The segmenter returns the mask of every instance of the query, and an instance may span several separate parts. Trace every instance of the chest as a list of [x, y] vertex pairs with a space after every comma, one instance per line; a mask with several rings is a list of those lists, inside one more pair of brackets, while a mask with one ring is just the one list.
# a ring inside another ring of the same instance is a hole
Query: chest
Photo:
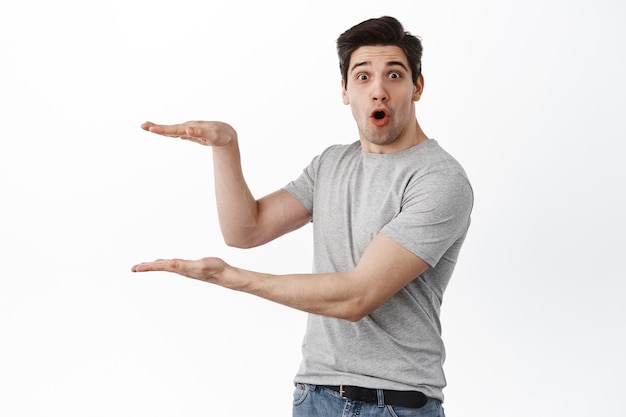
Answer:
[[349, 235], [351, 239], [362, 240], [369, 242], [378, 231], [395, 217], [402, 209], [406, 189], [411, 176], [393, 166], [368, 165], [359, 159], [350, 163], [334, 167], [316, 181], [314, 197], [313, 223], [325, 231], [332, 230], [336, 233]]

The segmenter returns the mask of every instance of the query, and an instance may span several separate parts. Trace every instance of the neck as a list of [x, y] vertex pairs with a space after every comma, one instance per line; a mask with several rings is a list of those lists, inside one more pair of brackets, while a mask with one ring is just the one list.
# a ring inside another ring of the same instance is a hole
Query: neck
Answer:
[[424, 133], [416, 118], [414, 123], [410, 123], [404, 131], [391, 143], [380, 145], [375, 144], [361, 138], [361, 145], [364, 151], [368, 153], [376, 153], [383, 154], [400, 152], [410, 148], [428, 139], [428, 136]]

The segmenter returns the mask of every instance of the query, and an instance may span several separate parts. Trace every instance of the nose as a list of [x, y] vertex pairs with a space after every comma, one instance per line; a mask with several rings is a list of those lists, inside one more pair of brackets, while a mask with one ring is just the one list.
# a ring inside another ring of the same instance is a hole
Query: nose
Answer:
[[372, 98], [374, 101], [378, 101], [385, 102], [388, 100], [388, 95], [383, 83], [382, 80], [379, 80], [373, 83], [372, 82], [373, 87], [372, 94]]

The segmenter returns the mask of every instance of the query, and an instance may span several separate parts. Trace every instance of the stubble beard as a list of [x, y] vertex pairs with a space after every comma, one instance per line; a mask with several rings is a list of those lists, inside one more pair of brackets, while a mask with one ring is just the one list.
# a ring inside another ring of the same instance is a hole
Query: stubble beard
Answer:
[[368, 127], [364, 131], [364, 136], [367, 141], [375, 145], [380, 146], [388, 145], [394, 143], [398, 139], [402, 132], [402, 129], [396, 126], [385, 126], [381, 128], [377, 127]]

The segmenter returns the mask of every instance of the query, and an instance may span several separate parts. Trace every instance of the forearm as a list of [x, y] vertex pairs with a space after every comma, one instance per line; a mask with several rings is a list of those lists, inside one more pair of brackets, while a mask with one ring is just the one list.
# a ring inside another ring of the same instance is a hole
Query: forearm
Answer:
[[255, 295], [278, 303], [310, 313], [344, 319], [351, 321], [357, 321], [374, 311], [410, 282], [428, 269], [428, 265], [421, 259], [380, 232], [372, 241], [355, 267], [349, 271], [341, 272], [310, 274], [271, 275], [249, 271], [225, 265], [213, 283]]
[[219, 279], [217, 283], [221, 286], [228, 282], [228, 288], [244, 292], [287, 306], [310, 313], [353, 321], [357, 321], [366, 315], [372, 310], [371, 305], [364, 293], [357, 288], [352, 272], [343, 272], [319, 274], [301, 274], [275, 275], [256, 272], [229, 266], [221, 274], [226, 274]]
[[242, 247], [250, 246], [250, 239], [254, 234], [257, 226], [259, 210], [257, 201], [252, 194], [244, 178], [241, 165], [240, 152], [236, 137], [225, 146], [213, 148], [213, 158], [216, 201], [219, 221], [224, 240], [228, 245]]
[[244, 178], [242, 170], [239, 149], [235, 134], [234, 138], [229, 141], [227, 145], [213, 148], [215, 190], [219, 221], [224, 240], [228, 245], [243, 248], [248, 248], [261, 245], [307, 224], [311, 219], [311, 213], [293, 196], [284, 190], [280, 189], [259, 199], [254, 198]]

